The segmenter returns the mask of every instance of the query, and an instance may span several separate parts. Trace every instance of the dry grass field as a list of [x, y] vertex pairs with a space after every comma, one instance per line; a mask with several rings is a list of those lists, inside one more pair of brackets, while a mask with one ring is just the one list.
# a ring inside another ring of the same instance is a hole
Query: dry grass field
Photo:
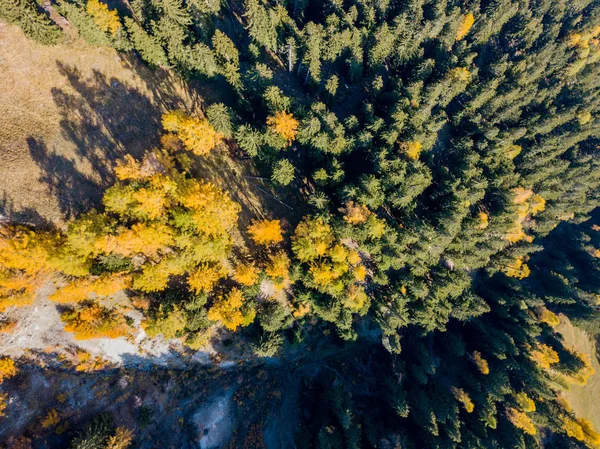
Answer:
[[[211, 91], [202, 91], [202, 84], [192, 87], [168, 71], [152, 71], [141, 64], [134, 56], [117, 53], [114, 49], [93, 47], [73, 38], [58, 46], [48, 47], [27, 39], [19, 28], [0, 23], [0, 202], [0, 215], [14, 220], [39, 225], [48, 222], [58, 226], [77, 213], [98, 205], [104, 189], [114, 180], [112, 169], [115, 160], [127, 153], [137, 156], [159, 143], [161, 113], [169, 109], [182, 108], [193, 112], [202, 107], [204, 99], [211, 96]], [[214, 155], [204, 162], [209, 178], [227, 188], [238, 201], [242, 202], [247, 217], [261, 213], [259, 205], [264, 194], [243, 176], [253, 171], [248, 161], [233, 160], [223, 153]]]
[[192, 110], [200, 106], [201, 98], [193, 96], [185, 84], [167, 72], [152, 72], [133, 59], [119, 54], [113, 49], [93, 47], [74, 39], [58, 46], [48, 47], [27, 39], [19, 28], [0, 23], [0, 136], [0, 213], [11, 218], [36, 224], [46, 221], [59, 224], [74, 213], [98, 204], [103, 189], [112, 179], [113, 161], [127, 152], [137, 155], [158, 142], [160, 115], [166, 109], [179, 107]]
[[565, 346], [574, 348], [578, 351], [588, 355], [595, 370], [595, 374], [591, 376], [585, 386], [572, 385], [564, 394], [569, 401], [577, 415], [590, 420], [596, 429], [600, 429], [600, 365], [596, 353], [596, 343], [590, 339], [585, 332], [571, 324], [565, 317], [561, 317], [561, 323], [557, 329], [564, 337]]

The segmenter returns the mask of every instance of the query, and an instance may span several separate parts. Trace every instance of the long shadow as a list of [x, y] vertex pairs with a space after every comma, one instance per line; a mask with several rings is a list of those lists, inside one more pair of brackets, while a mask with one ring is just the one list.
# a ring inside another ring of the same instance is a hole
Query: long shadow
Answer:
[[49, 149], [42, 139], [29, 137], [27, 142], [32, 159], [39, 165], [43, 172], [40, 180], [47, 185], [50, 193], [58, 199], [61, 211], [66, 218], [70, 218], [83, 210], [88, 210], [100, 203], [102, 191], [98, 183], [78, 170], [73, 161]]
[[12, 199], [10, 199], [5, 191], [3, 191], [0, 198], [0, 222], [4, 221], [9, 222], [31, 225], [44, 229], [50, 229], [54, 228], [54, 225], [33, 208], [30, 207], [17, 210]]
[[[63, 154], [61, 149], [49, 148], [44, 141], [33, 136], [27, 139], [30, 154], [42, 171], [41, 181], [47, 185], [51, 194], [57, 198], [61, 212], [67, 219], [91, 208], [100, 206], [103, 190], [115, 181], [112, 169], [117, 159], [129, 154], [139, 158], [146, 149], [158, 145], [159, 139], [161, 110], [159, 105], [135, 88], [120, 80], [95, 70], [91, 77], [86, 77], [76, 68], [57, 61], [58, 70], [68, 81], [70, 89], [53, 88], [52, 94], [59, 111], [61, 131], [65, 139], [75, 145], [75, 157]], [[174, 92], [167, 92], [164, 98], [174, 97]]]

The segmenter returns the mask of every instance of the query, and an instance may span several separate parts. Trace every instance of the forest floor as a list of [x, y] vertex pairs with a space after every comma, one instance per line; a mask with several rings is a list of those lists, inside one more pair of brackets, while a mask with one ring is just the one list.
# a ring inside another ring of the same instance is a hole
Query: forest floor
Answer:
[[561, 322], [557, 329], [563, 336], [565, 346], [572, 348], [579, 352], [587, 355], [590, 359], [595, 372], [584, 386], [571, 385], [569, 389], [564, 391], [564, 395], [568, 400], [577, 415], [590, 420], [596, 429], [600, 428], [600, 365], [597, 353], [596, 342], [592, 339], [582, 330], [572, 325], [570, 321], [561, 315]]

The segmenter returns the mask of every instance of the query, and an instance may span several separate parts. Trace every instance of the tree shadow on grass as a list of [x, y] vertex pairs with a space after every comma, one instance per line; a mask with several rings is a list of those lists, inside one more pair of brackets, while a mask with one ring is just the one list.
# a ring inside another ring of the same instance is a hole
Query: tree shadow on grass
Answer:
[[42, 168], [43, 173], [40, 180], [47, 185], [50, 193], [57, 198], [61, 211], [66, 218], [70, 218], [83, 210], [87, 210], [99, 204], [102, 196], [102, 190], [97, 182], [79, 171], [73, 161], [49, 149], [42, 139], [31, 137], [26, 139], [32, 159]]

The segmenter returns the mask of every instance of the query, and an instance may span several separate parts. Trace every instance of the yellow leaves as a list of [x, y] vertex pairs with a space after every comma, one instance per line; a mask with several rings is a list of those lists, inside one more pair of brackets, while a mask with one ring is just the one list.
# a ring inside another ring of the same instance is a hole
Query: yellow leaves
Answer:
[[523, 279], [529, 276], [530, 272], [528, 265], [524, 261], [524, 257], [519, 255], [511, 265], [502, 267], [501, 271], [505, 273], [507, 276], [520, 279]]
[[259, 276], [259, 270], [254, 264], [249, 263], [245, 264], [241, 264], [235, 267], [234, 273], [232, 277], [235, 281], [242, 285], [246, 286], [250, 286], [254, 285], [258, 282]]
[[540, 322], [546, 323], [548, 325], [552, 327], [556, 327], [560, 324], [560, 320], [556, 314], [544, 307], [542, 307], [537, 310], [537, 316]]
[[2, 357], [4, 358], [0, 358], [0, 383], [7, 379], [11, 378], [17, 374], [17, 370], [15, 364], [13, 360], [7, 357]]
[[450, 76], [456, 80], [463, 82], [467, 82], [469, 81], [471, 76], [471, 72], [465, 67], [457, 67], [450, 71]]
[[565, 379], [567, 383], [583, 386], [587, 384], [587, 382], [592, 375], [595, 374], [595, 370], [593, 366], [589, 356], [587, 354], [575, 352], [575, 356], [580, 359], [583, 364], [582, 368], [577, 372], [571, 375], [563, 374], [563, 378]]
[[136, 212], [146, 217], [151, 220], [157, 219], [163, 215], [165, 211], [165, 207], [167, 203], [167, 199], [164, 193], [159, 190], [148, 188], [142, 188], [133, 193], [133, 199], [139, 203], [135, 207]]
[[146, 176], [142, 171], [141, 164], [132, 157], [132, 156], [128, 154], [122, 159], [118, 160], [115, 169], [115, 173], [119, 180], [140, 180], [145, 178]]
[[545, 344], [538, 344], [537, 348], [531, 351], [530, 358], [539, 366], [544, 369], [548, 369], [551, 365], [560, 362], [559, 357], [556, 351], [551, 347]]
[[576, 117], [580, 125], [584, 125], [588, 123], [592, 120], [592, 116], [590, 112], [591, 111], [580, 111], [577, 115]]
[[97, 338], [116, 338], [127, 335], [129, 328], [124, 316], [113, 310], [110, 310], [95, 303], [89, 303], [80, 308], [65, 312], [61, 315], [61, 319], [66, 323], [65, 327], [65, 331], [74, 333], [75, 340], [83, 340]]
[[56, 409], [51, 409], [41, 422], [42, 428], [47, 429], [49, 429], [57, 426], [60, 422], [60, 418], [58, 413]]
[[569, 47], [575, 47], [579, 46], [582, 41], [582, 35], [578, 33], [571, 33], [568, 37], [568, 43]]
[[168, 131], [175, 132], [182, 141], [186, 149], [200, 156], [207, 156], [215, 147], [221, 143], [224, 136], [213, 128], [207, 120], [188, 116], [181, 110], [166, 112], [162, 117], [163, 128]]
[[264, 272], [275, 282], [275, 286], [280, 289], [286, 287], [290, 282], [289, 268], [290, 266], [290, 260], [288, 256], [283, 250], [269, 257], [269, 262]]
[[299, 124], [292, 114], [284, 111], [279, 111], [273, 116], [267, 117], [267, 124], [271, 131], [279, 135], [285, 139], [289, 145], [295, 140]]
[[357, 312], [361, 311], [368, 302], [368, 298], [363, 288], [356, 285], [352, 285], [348, 290], [344, 299], [344, 306], [353, 312]]
[[524, 392], [520, 392], [515, 395], [516, 401], [520, 408], [524, 412], [530, 413], [536, 411], [536, 406], [534, 401]]
[[105, 32], [108, 32], [114, 36], [118, 33], [122, 26], [118, 14], [116, 10], [109, 10], [108, 6], [98, 0], [88, 0], [86, 7], [86, 12], [91, 16], [93, 20], [100, 29]]
[[538, 215], [536, 214], [545, 210], [545, 200], [540, 195], [536, 194], [533, 198], [530, 204], [529, 211], [529, 213], [533, 216]]
[[522, 147], [518, 145], [514, 144], [511, 144], [504, 149], [504, 154], [511, 160], [512, 160], [518, 156], [522, 151]]
[[127, 449], [131, 444], [133, 437], [133, 432], [125, 427], [118, 427], [114, 435], [110, 436], [101, 446], [105, 449]]
[[477, 226], [477, 228], [482, 230], [487, 228], [489, 225], [489, 215], [482, 211], [478, 213], [479, 223]]
[[194, 180], [187, 180], [180, 187], [178, 191], [178, 201], [185, 207], [196, 211], [195, 218], [196, 230], [199, 232], [209, 236], [219, 236], [227, 234], [228, 231], [235, 226], [241, 207], [231, 199], [228, 194], [224, 192], [213, 184]]
[[8, 403], [7, 401], [8, 397], [8, 394], [6, 393], [0, 393], [0, 417], [4, 417], [5, 415], [5, 411], [7, 407]]
[[117, 236], [109, 235], [101, 237], [96, 244], [96, 248], [103, 252], [108, 254], [112, 253], [121, 255], [125, 257], [130, 257], [140, 253], [150, 258], [156, 258], [160, 252], [164, 252], [167, 248], [174, 243], [173, 232], [171, 228], [165, 224], [157, 223], [146, 224], [142, 223], [133, 224], [131, 229], [123, 228], [119, 228]]
[[457, 31], [456, 40], [459, 41], [463, 39], [468, 33], [474, 23], [474, 15], [470, 12], [464, 16], [460, 25]]
[[219, 322], [229, 330], [234, 331], [241, 326], [247, 326], [254, 320], [256, 313], [254, 310], [244, 311], [242, 309], [245, 303], [245, 299], [241, 290], [234, 288], [223, 297], [219, 297], [210, 308], [207, 315], [210, 320]]
[[203, 263], [193, 272], [188, 276], [188, 284], [195, 293], [208, 292], [212, 290], [218, 281], [226, 275], [226, 272], [221, 264], [211, 264]]
[[121, 426], [116, 429], [115, 434], [110, 437], [109, 438], [105, 447], [107, 449], [127, 449], [131, 444], [134, 435], [132, 430], [126, 428], [126, 427]]
[[84, 350], [78, 349], [75, 355], [76, 359], [75, 362], [75, 370], [79, 372], [92, 372], [96, 371], [101, 370], [107, 367], [108, 362], [99, 356], [92, 357], [90, 353]]
[[420, 154], [422, 150], [422, 144], [417, 141], [411, 141], [409, 142], [403, 142], [400, 146], [403, 151], [410, 160], [415, 161], [419, 159]]
[[536, 435], [537, 430], [530, 417], [525, 413], [514, 408], [507, 408], [507, 417], [510, 422], [516, 427], [522, 430], [526, 433], [530, 435]]
[[522, 187], [517, 187], [512, 190], [513, 196], [513, 203], [516, 204], [523, 204], [533, 196], [533, 191], [530, 189], [526, 189]]
[[59, 303], [78, 303], [83, 301], [88, 298], [91, 292], [90, 289], [92, 282], [87, 279], [80, 279], [72, 282], [54, 292], [49, 298], [51, 301]]
[[371, 213], [368, 208], [364, 205], [359, 204], [355, 204], [352, 200], [346, 203], [345, 207], [339, 210], [344, 213], [344, 220], [349, 223], [355, 225], [362, 224], [366, 222], [368, 217]]
[[568, 436], [583, 442], [592, 447], [596, 447], [600, 446], [600, 434], [593, 429], [593, 425], [589, 420], [581, 418], [574, 419], [567, 415], [565, 415], [561, 418], [562, 424], [562, 428]]
[[310, 312], [310, 304], [308, 303], [302, 303], [298, 305], [297, 309], [293, 311], [292, 315], [296, 318], [300, 318], [304, 316]]
[[534, 216], [545, 209], [545, 199], [538, 194], [534, 194], [533, 190], [520, 187], [512, 189], [513, 199], [513, 204], [517, 205], [516, 212], [516, 219], [514, 225], [503, 238], [511, 243], [515, 243], [519, 241], [524, 240], [531, 242], [533, 238], [527, 235], [523, 228], [523, 223], [528, 216], [529, 215]]
[[476, 365], [481, 373], [485, 375], [488, 375], [490, 371], [489, 368], [488, 362], [483, 357], [479, 351], [474, 351], [472, 355], [472, 359], [473, 361]]
[[472, 413], [474, 410], [474, 405], [469, 395], [462, 389], [457, 388], [452, 385], [451, 390], [457, 401], [460, 402], [467, 413]]
[[311, 261], [323, 256], [333, 243], [334, 239], [331, 227], [321, 217], [314, 219], [305, 216], [298, 225], [292, 238], [292, 248], [300, 261], [305, 262]]
[[360, 282], [362, 282], [365, 280], [367, 272], [366, 268], [362, 265], [356, 267], [354, 271], [355, 279]]
[[268, 220], [255, 220], [248, 229], [252, 239], [254, 242], [260, 245], [269, 245], [283, 241], [282, 231], [280, 223], [280, 220]]

